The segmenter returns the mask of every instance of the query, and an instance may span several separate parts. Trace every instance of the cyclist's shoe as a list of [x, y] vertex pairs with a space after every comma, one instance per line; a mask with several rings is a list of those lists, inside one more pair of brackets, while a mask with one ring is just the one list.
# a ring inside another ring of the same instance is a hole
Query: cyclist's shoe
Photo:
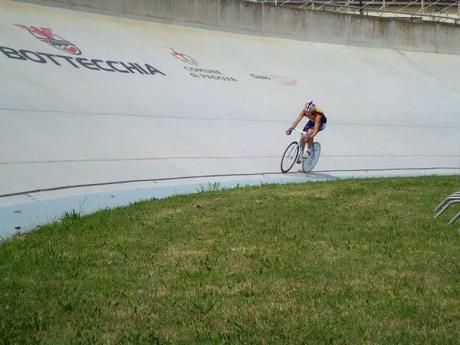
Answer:
[[302, 162], [302, 156], [300, 153], [297, 158], [296, 163], [299, 164]]
[[307, 158], [311, 155], [311, 153], [309, 149], [306, 149], [303, 154], [302, 157], [302, 158], [306, 159]]

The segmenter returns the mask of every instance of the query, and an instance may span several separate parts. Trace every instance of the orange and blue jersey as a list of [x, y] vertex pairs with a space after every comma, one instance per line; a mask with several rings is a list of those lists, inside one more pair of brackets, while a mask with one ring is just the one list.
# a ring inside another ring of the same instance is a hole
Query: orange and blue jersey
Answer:
[[321, 122], [319, 131], [321, 131], [325, 129], [327, 123], [327, 119], [323, 111], [318, 107], [316, 107], [316, 109], [312, 112], [310, 116], [307, 115], [306, 111], [304, 112], [304, 116], [309, 118], [309, 120], [305, 126], [303, 130], [306, 131], [314, 127], [315, 123], [312, 119], [313, 117], [313, 119], [317, 116], [315, 115], [320, 115], [321, 117]]

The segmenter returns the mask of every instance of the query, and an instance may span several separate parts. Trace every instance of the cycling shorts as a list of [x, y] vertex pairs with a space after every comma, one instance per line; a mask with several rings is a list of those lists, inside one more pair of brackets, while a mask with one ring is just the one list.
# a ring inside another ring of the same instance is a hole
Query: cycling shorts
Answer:
[[[310, 120], [309, 120], [305, 126], [303, 130], [303, 131], [307, 132], [310, 129], [314, 127], [315, 123], [314, 121]], [[322, 123], [319, 130], [320, 131], [324, 130], [326, 127], [326, 123]]]

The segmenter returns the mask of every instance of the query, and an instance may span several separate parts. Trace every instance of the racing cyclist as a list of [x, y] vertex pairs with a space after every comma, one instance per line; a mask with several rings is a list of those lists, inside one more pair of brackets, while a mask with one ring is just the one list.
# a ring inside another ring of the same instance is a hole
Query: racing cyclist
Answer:
[[[302, 156], [299, 155], [298, 164], [301, 160], [300, 157], [307, 158], [311, 154], [313, 139], [318, 133], [326, 128], [327, 119], [323, 111], [321, 111], [319, 107], [317, 107], [313, 100], [309, 100], [294, 121], [289, 129], [286, 130], [286, 134], [289, 135], [303, 118], [303, 117], [307, 117], [309, 122], [304, 126], [303, 131], [307, 132], [307, 136], [302, 135], [300, 142], [300, 152], [302, 152]], [[306, 141], [307, 145], [304, 145]]]

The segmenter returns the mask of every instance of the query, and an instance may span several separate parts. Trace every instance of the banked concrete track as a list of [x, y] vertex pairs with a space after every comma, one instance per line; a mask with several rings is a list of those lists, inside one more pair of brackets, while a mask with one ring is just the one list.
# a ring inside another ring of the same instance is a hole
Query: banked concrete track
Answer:
[[[0, 0], [0, 67], [2, 79], [0, 86], [0, 236], [5, 237], [55, 219], [67, 211], [90, 212], [100, 208], [126, 204], [138, 200], [210, 188], [261, 183], [299, 181], [348, 176], [385, 176], [459, 173], [460, 154], [460, 56], [334, 45], [225, 33], [187, 27], [174, 26]], [[323, 147], [323, 154], [314, 174], [279, 174], [279, 161], [284, 148], [293, 138], [283, 134], [307, 98], [315, 98], [328, 115], [328, 129], [318, 137]]]

